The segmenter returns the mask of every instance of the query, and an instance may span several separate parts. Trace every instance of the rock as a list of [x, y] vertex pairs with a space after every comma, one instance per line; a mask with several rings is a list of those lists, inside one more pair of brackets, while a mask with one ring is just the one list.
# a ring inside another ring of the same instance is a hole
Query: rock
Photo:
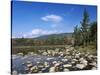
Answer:
[[28, 58], [28, 55], [25, 55], [25, 56], [21, 58], [23, 60]]
[[47, 58], [48, 61], [54, 59], [52, 58]]
[[55, 72], [55, 67], [50, 67], [49, 72]]
[[34, 52], [28, 52], [28, 55], [34, 55]]
[[44, 62], [44, 66], [46, 67], [50, 67], [49, 66], [48, 62]]
[[44, 52], [41, 54], [46, 56], [48, 53], [46, 52]]
[[13, 71], [12, 74], [13, 75], [18, 75], [17, 71]]
[[88, 61], [83, 58], [80, 58], [79, 60], [82, 65], [83, 63], [86, 67], [88, 65]]
[[89, 65], [96, 67], [97, 65], [97, 63], [95, 62], [91, 62], [93, 63], [89, 63]]
[[65, 68], [63, 71], [66, 72], [70, 70]]
[[30, 61], [25, 62], [28, 64], [29, 64], [32, 62]]
[[62, 59], [63, 62], [67, 62], [69, 60], [67, 59]]
[[75, 64], [75, 61], [71, 61], [71, 64]]
[[56, 61], [51, 62], [54, 64], [55, 64], [58, 62]]
[[39, 73], [42, 73], [42, 71], [39, 71]]
[[72, 67], [72, 65], [70, 64], [66, 64], [62, 66], [65, 68]]
[[79, 53], [78, 55], [77, 53], [75, 56], [76, 59], [79, 59], [80, 57]]
[[27, 64], [28, 69], [29, 68], [33, 66], [33, 64], [31, 63], [29, 64]]
[[19, 56], [23, 56], [25, 54], [21, 53], [18, 53]]
[[25, 62], [23, 62], [22, 65], [25, 65]]
[[44, 68], [44, 65], [38, 65], [39, 68]]
[[97, 70], [97, 68], [96, 67], [92, 67], [91, 71], [92, 70]]
[[54, 66], [56, 67], [60, 65], [60, 63], [56, 63]]
[[34, 66], [30, 68], [30, 71], [33, 73], [37, 73], [38, 71], [38, 67], [36, 66]]
[[35, 63], [40, 64], [40, 62], [38, 61]]
[[12, 59], [15, 59], [19, 57], [16, 55], [12, 55]]
[[82, 69], [86, 66], [83, 64], [78, 64], [77, 63], [76, 68], [81, 69]]
[[72, 59], [72, 56], [67, 56], [67, 59]]
[[25, 71], [28, 71], [29, 69], [30, 68], [25, 68]]
[[31, 71], [37, 69], [37, 66], [34, 66], [30, 68]]

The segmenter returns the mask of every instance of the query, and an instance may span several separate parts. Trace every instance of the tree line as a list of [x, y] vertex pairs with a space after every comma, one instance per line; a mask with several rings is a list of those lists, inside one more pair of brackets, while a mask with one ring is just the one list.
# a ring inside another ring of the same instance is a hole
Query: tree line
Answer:
[[64, 37], [50, 37], [46, 39], [40, 39], [26, 38], [18, 38], [12, 39], [12, 45], [15, 46], [34, 46], [47, 45], [67, 45], [65, 44], [70, 45], [72, 44], [71, 40], [72, 42], [72, 37], [66, 37], [68, 36]]
[[82, 21], [81, 21], [79, 26], [77, 25], [75, 26], [73, 35], [74, 39], [74, 46], [80, 46], [81, 45], [85, 47], [86, 46], [91, 45], [89, 44], [97, 45], [97, 21], [91, 22], [90, 23], [89, 14], [86, 9], [85, 9], [83, 13], [83, 17]]

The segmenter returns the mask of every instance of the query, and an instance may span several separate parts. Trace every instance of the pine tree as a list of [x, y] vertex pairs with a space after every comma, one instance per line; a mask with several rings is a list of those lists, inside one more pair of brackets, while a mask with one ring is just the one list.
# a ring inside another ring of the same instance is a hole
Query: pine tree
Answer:
[[83, 15], [83, 19], [81, 23], [81, 28], [83, 40], [83, 45], [86, 46], [87, 46], [87, 45], [89, 38], [89, 16], [87, 11], [86, 10], [85, 8]]

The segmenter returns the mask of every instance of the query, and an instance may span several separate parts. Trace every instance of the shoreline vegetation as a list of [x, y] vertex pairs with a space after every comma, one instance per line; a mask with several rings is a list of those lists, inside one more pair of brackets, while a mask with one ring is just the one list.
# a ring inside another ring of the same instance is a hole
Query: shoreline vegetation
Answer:
[[[90, 22], [89, 15], [85, 8], [83, 14], [83, 19], [81, 20], [80, 25], [76, 25], [73, 33], [66, 33], [62, 35], [63, 34], [53, 35], [45, 36], [38, 38], [23, 38], [25, 37], [19, 38], [12, 38], [12, 61], [13, 59], [12, 71], [13, 75], [15, 73], [40, 73], [51, 72], [73, 71], [86, 70], [90, 70], [97, 69], [97, 22]], [[14, 65], [14, 61], [19, 60], [16, 58], [20, 58], [20, 61], [23, 62], [19, 64], [23, 66], [26, 68], [22, 68], [22, 71], [21, 70], [17, 70], [19, 69], [18, 66]], [[47, 57], [42, 63], [41, 61], [42, 56], [46, 56]], [[28, 56], [35, 60], [39, 59], [40, 60], [36, 61], [29, 60]], [[41, 57], [36, 58], [34, 57], [39, 56]], [[59, 59], [58, 61], [56, 57], [60, 58]], [[23, 61], [26, 60], [28, 61]]]

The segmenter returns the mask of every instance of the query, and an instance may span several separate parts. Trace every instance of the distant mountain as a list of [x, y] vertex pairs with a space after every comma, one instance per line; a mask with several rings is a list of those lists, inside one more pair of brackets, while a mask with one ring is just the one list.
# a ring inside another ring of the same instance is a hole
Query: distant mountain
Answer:
[[[57, 44], [62, 45], [67, 44], [71, 44], [71, 40], [69, 39], [66, 40], [67, 42], [64, 42], [64, 38], [69, 37], [67, 38], [72, 38], [72, 34], [74, 33], [59, 33], [61, 34], [56, 34], [46, 35], [40, 36], [36, 38], [12, 38], [12, 45], [15, 46], [33, 46], [33, 44], [36, 45], [41, 45], [41, 41], [42, 43], [42, 45], [54, 45], [52, 44], [57, 45], [59, 45]], [[45, 40], [49, 41], [47, 42], [42, 42]], [[70, 42], [68, 42], [68, 41], [69, 41]], [[54, 44], [54, 42], [55, 42], [55, 43]]]
[[62, 33], [58, 34], [55, 34], [45, 35], [34, 38], [32, 39], [43, 40], [53, 37], [61, 38], [64, 37], [70, 37], [68, 38], [72, 37], [72, 34], [74, 33]]

